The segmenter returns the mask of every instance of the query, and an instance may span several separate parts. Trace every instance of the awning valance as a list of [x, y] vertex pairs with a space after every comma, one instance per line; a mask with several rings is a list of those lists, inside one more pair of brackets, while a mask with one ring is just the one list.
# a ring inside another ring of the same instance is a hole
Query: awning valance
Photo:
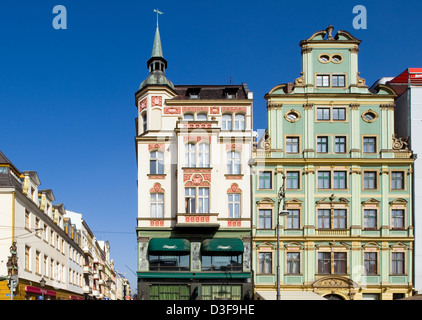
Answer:
[[202, 251], [208, 252], [221, 253], [228, 252], [232, 253], [235, 252], [239, 253], [243, 253], [244, 251], [243, 241], [241, 239], [233, 238], [217, 238], [213, 239], [208, 239], [203, 241], [202, 244]]
[[190, 243], [189, 241], [185, 239], [173, 238], [154, 238], [150, 240], [148, 250], [150, 252], [189, 252], [190, 250]]

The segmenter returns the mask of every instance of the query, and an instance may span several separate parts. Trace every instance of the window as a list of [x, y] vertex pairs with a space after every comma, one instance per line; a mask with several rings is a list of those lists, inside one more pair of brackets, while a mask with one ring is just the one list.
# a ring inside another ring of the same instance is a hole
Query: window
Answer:
[[194, 119], [194, 115], [189, 113], [185, 114], [184, 113], [183, 120], [188, 121], [193, 121]]
[[162, 193], [151, 193], [150, 204], [150, 213], [152, 218], [163, 218], [164, 216], [164, 194]]
[[346, 151], [346, 137], [342, 136], [336, 136], [335, 139], [335, 153], [345, 153]]
[[149, 295], [151, 300], [190, 300], [190, 290], [188, 285], [150, 285], [150, 291]]
[[347, 188], [346, 177], [347, 174], [346, 171], [334, 171], [333, 174], [333, 180], [334, 178], [333, 185], [334, 189], [345, 189]]
[[317, 120], [324, 120], [329, 121], [330, 119], [330, 108], [317, 108]]
[[30, 248], [29, 246], [25, 246], [25, 270], [31, 271], [30, 266]]
[[391, 228], [396, 229], [403, 229], [404, 227], [404, 209], [394, 209], [392, 210], [391, 223]]
[[237, 114], [235, 115], [234, 130], [245, 130], [245, 116], [242, 114]]
[[300, 175], [299, 171], [290, 171], [286, 172], [286, 189], [300, 189], [300, 185], [299, 180]]
[[243, 267], [242, 264], [242, 260], [243, 254], [238, 254], [232, 253], [232, 255], [228, 255], [230, 254], [226, 252], [225, 256], [215, 255], [202, 255], [202, 271], [241, 271]]
[[289, 214], [288, 215], [286, 218], [286, 229], [299, 229], [300, 227], [300, 210], [298, 209], [288, 209]]
[[317, 87], [329, 87], [330, 85], [330, 76], [328, 75], [317, 75], [316, 77]]
[[241, 285], [228, 285], [224, 284], [220, 285], [213, 284], [215, 285], [202, 285], [201, 289], [202, 296], [202, 300], [242, 300], [242, 289]]
[[405, 268], [404, 270], [405, 265], [404, 264], [405, 260], [404, 259], [405, 257], [403, 252], [393, 252], [392, 255], [392, 263], [391, 267], [392, 269], [391, 271], [392, 275], [404, 275], [405, 273]]
[[332, 87], [344, 87], [345, 85], [345, 75], [332, 75]]
[[198, 145], [198, 167], [209, 167], [210, 165], [209, 145], [208, 143], [201, 143], [199, 144]]
[[145, 112], [142, 116], [143, 124], [143, 132], [146, 132], [147, 130], [147, 115]]
[[228, 194], [228, 204], [229, 214], [229, 218], [240, 218], [240, 194]]
[[259, 189], [271, 189], [272, 187], [272, 172], [265, 171], [259, 173]]
[[286, 137], [286, 153], [299, 153], [299, 137]]
[[366, 153], [375, 153], [376, 151], [376, 137], [364, 137], [363, 140], [363, 152]]
[[320, 153], [327, 153], [328, 151], [328, 137], [317, 137], [317, 152]]
[[375, 252], [365, 252], [364, 255], [364, 266], [366, 275], [375, 275], [378, 273], [377, 270], [377, 253]]
[[149, 271], [166, 271], [170, 270], [175, 271], [190, 270], [190, 255], [185, 253], [178, 255], [173, 253], [171, 254], [158, 253], [156, 254], [149, 254]]
[[201, 113], [199, 114], [197, 114], [196, 119], [198, 121], [207, 121], [207, 114]]
[[364, 209], [364, 229], [376, 229], [377, 227], [377, 210], [375, 209]]
[[259, 274], [272, 274], [272, 253], [270, 252], [260, 252], [259, 255]]
[[347, 274], [347, 252], [318, 252], [318, 274]]
[[331, 272], [331, 256], [330, 252], [319, 252], [318, 255], [318, 274], [330, 274]]
[[333, 108], [332, 111], [332, 116], [334, 121], [342, 121], [346, 120], [346, 109], [344, 108]]
[[191, 143], [189, 143], [185, 145], [185, 166], [188, 167], [196, 167], [196, 148], [195, 144]]
[[154, 151], [150, 153], [150, 174], [162, 174], [164, 173], [164, 169], [163, 152], [159, 151]]
[[25, 210], [25, 229], [29, 230], [30, 228], [30, 212], [27, 210]]
[[331, 187], [331, 172], [329, 171], [319, 171], [318, 174], [318, 188], [321, 189], [330, 189]]
[[364, 174], [364, 189], [366, 190], [370, 190], [377, 189], [377, 172], [375, 171], [365, 171]]
[[400, 171], [394, 172], [395, 171], [391, 172], [391, 189], [396, 190], [403, 190], [404, 188], [404, 172]]
[[38, 251], [36, 251], [36, 255], [35, 268], [35, 272], [36, 274], [40, 274], [41, 272], [40, 267], [41, 269], [40, 258], [40, 252]]
[[232, 115], [230, 114], [223, 114], [222, 117], [222, 130], [232, 130]]
[[286, 255], [287, 265], [286, 274], [300, 274], [300, 253], [298, 252], [288, 252]]
[[318, 209], [318, 228], [321, 229], [346, 229], [347, 225], [347, 209]]
[[205, 187], [193, 188], [195, 187], [185, 188], [185, 205], [186, 213], [209, 213], [209, 188]]
[[240, 153], [235, 151], [230, 151], [227, 153], [227, 157], [228, 161], [227, 166], [228, 174], [240, 174]]
[[272, 227], [272, 210], [270, 209], [259, 209], [259, 215], [258, 228], [261, 229], [271, 229]]

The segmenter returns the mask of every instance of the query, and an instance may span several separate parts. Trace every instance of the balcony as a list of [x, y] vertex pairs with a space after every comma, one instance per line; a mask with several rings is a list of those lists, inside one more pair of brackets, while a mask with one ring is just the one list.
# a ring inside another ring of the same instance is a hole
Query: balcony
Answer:
[[89, 246], [85, 245], [83, 248], [84, 255], [85, 254], [91, 256], [92, 256], [92, 250]]
[[83, 286], [83, 292], [84, 294], [88, 294], [92, 293], [92, 288], [88, 286]]
[[90, 266], [86, 265], [84, 265], [83, 268], [83, 273], [86, 274], [92, 274], [92, 268]]
[[176, 217], [176, 227], [198, 227], [219, 228], [220, 224], [217, 219], [218, 217], [218, 213], [178, 213]]

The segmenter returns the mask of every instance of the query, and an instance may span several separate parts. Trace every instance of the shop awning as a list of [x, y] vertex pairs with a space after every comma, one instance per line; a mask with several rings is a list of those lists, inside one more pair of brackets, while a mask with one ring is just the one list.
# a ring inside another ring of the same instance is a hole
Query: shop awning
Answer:
[[190, 250], [190, 243], [187, 239], [174, 238], [168, 239], [170, 238], [154, 238], [150, 240], [148, 250], [150, 252], [189, 252]]
[[26, 292], [31, 293], [42, 295], [43, 294], [47, 296], [51, 296], [55, 297], [57, 292], [49, 290], [31, 286], [26, 286], [25, 289]]
[[[281, 290], [280, 293], [280, 300], [328, 300], [316, 293], [308, 291], [285, 291]], [[276, 300], [277, 298], [277, 292], [275, 291], [257, 291], [256, 293], [264, 300]]]
[[214, 239], [208, 239], [203, 241], [202, 244], [202, 251], [209, 252], [221, 253], [228, 252], [232, 253], [234, 252], [243, 253], [244, 251], [243, 241], [239, 239], [235, 238], [216, 238]]

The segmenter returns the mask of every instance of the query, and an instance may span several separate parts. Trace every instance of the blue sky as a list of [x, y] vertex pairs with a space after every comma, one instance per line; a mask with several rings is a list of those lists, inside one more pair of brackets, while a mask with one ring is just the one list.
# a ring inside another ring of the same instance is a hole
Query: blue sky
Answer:
[[[164, 56], [168, 62], [167, 77], [175, 84], [222, 84], [246, 82], [254, 95], [254, 130], [266, 128], [266, 102], [263, 96], [279, 83], [291, 82], [301, 75], [301, 59], [299, 42], [331, 24], [338, 30], [347, 30], [362, 41], [359, 54], [360, 74], [370, 85], [382, 76], [396, 76], [409, 67], [422, 67], [422, 49], [420, 16], [422, 5], [420, 1], [311, 1], [181, 1], [148, 1], [48, 0], [36, 1], [24, 0], [19, 2], [5, 1], [0, 2], [0, 137], [0, 149], [21, 171], [34, 170], [38, 172], [43, 189], [53, 189], [57, 203], [63, 203], [67, 209], [81, 213], [99, 240], [109, 240], [116, 269], [129, 278], [132, 288], [136, 288], [137, 246], [135, 230], [137, 213], [137, 178], [134, 136], [136, 111], [133, 95], [148, 74], [146, 63], [151, 54], [156, 18], [153, 9], [158, 8], [165, 13], [160, 16], [160, 30]], [[67, 10], [67, 30], [55, 30], [52, 25], [54, 5], [64, 5]], [[354, 29], [352, 23], [355, 16], [352, 11], [355, 5], [364, 5], [367, 10], [367, 29]]]

